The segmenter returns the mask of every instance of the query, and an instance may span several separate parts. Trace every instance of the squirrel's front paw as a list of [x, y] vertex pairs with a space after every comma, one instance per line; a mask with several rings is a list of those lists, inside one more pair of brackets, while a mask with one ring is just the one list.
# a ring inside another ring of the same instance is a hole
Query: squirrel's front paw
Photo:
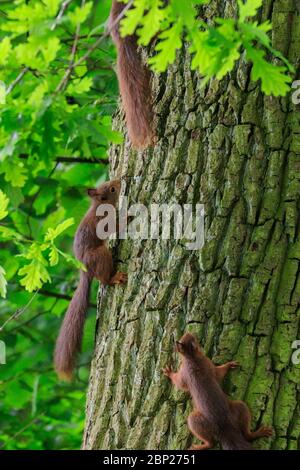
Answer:
[[273, 433], [273, 431], [272, 427], [266, 426], [267, 425], [262, 425], [259, 429], [260, 437], [272, 437]]
[[120, 284], [124, 284], [127, 283], [128, 279], [128, 274], [124, 272], [120, 272], [118, 273], [119, 275]]
[[127, 283], [128, 277], [127, 273], [121, 272], [117, 272], [112, 278], [110, 281], [110, 285], [123, 284]]
[[170, 377], [170, 376], [173, 372], [172, 368], [170, 366], [166, 366], [166, 367], [162, 369], [163, 374], [168, 377]]

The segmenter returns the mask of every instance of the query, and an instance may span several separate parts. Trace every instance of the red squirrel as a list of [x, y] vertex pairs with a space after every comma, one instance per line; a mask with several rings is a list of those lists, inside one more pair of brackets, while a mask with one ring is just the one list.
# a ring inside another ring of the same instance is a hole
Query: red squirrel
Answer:
[[191, 450], [203, 450], [213, 448], [216, 440], [220, 441], [223, 450], [249, 450], [254, 448], [249, 443], [258, 438], [272, 436], [272, 429], [266, 426], [262, 426], [255, 432], [251, 432], [251, 414], [246, 404], [242, 401], [230, 400], [221, 388], [222, 381], [229, 370], [238, 367], [238, 362], [232, 361], [220, 366], [215, 366], [210, 359], [205, 356], [195, 336], [187, 332], [176, 344], [176, 350], [181, 354], [181, 365], [177, 373], [170, 367], [163, 368], [163, 372], [172, 382], [176, 387], [189, 393], [193, 400], [194, 410], [188, 417], [188, 426], [193, 435], [203, 442], [202, 444], [192, 446]]
[[152, 145], [155, 139], [153, 128], [153, 111], [151, 99], [150, 72], [143, 62], [137, 44], [137, 39], [135, 35], [123, 37], [119, 35], [119, 23], [118, 19], [127, 4], [113, 0], [110, 14], [109, 25], [111, 36], [116, 45], [118, 50], [117, 69], [117, 73], [122, 102], [125, 113], [128, 132], [130, 140], [134, 147], [138, 149], [143, 149]]
[[84, 324], [89, 302], [89, 296], [91, 283], [93, 278], [99, 279], [103, 286], [121, 284], [127, 282], [127, 274], [120, 272], [115, 273], [111, 251], [108, 249], [104, 240], [99, 239], [96, 233], [96, 226], [101, 218], [96, 215], [97, 208], [102, 204], [110, 204], [115, 207], [118, 201], [121, 185], [119, 179], [101, 184], [97, 189], [89, 189], [88, 194], [91, 199], [91, 206], [79, 226], [76, 232], [73, 247], [76, 258], [82, 262], [88, 271], [81, 270], [79, 283], [67, 310], [56, 344], [54, 358], [55, 368], [60, 378], [71, 381], [77, 355], [80, 351]]

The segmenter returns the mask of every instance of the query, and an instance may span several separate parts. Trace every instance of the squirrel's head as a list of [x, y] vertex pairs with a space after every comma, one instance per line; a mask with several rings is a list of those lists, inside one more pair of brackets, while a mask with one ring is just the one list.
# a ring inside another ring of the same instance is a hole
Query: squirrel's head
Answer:
[[197, 339], [196, 336], [190, 333], [185, 333], [179, 341], [176, 341], [176, 351], [180, 353], [182, 355], [186, 357], [193, 357], [198, 356], [203, 353], [201, 353], [201, 348]]
[[101, 184], [98, 188], [94, 189], [88, 189], [87, 192], [91, 199], [98, 204], [111, 204], [115, 205], [118, 200], [120, 192], [121, 186], [121, 181], [116, 179], [116, 180], [109, 181]]

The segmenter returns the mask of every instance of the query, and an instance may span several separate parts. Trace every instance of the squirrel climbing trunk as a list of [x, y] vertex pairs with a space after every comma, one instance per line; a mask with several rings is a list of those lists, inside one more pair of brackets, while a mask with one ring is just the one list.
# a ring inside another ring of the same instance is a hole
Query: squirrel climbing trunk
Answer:
[[79, 225], [75, 234], [73, 247], [76, 258], [85, 265], [87, 271], [80, 271], [80, 280], [77, 288], [71, 301], [63, 322], [56, 345], [54, 357], [55, 368], [60, 378], [67, 380], [71, 380], [77, 356], [80, 351], [84, 325], [89, 303], [90, 286], [93, 279], [94, 278], [101, 282], [103, 286], [111, 286], [123, 284], [127, 282], [127, 273], [118, 272], [114, 269], [112, 255], [106, 245], [105, 240], [98, 237], [97, 230], [98, 223], [104, 216], [97, 215], [98, 208], [103, 204], [108, 204], [115, 208], [119, 198], [121, 184], [120, 180], [112, 180], [101, 184], [98, 188], [90, 188], [87, 192], [91, 200], [91, 206]]
[[68, 381], [72, 379], [72, 375], [77, 355], [80, 351], [84, 325], [89, 303], [90, 288], [92, 280], [92, 276], [88, 272], [80, 271], [80, 280], [77, 288], [70, 303], [62, 325], [60, 331], [56, 344], [54, 358], [55, 368], [60, 378]]
[[119, 23], [118, 18], [127, 5], [114, 0], [111, 9], [109, 25], [112, 38], [118, 48], [117, 71], [120, 92], [125, 113], [128, 132], [130, 140], [134, 147], [138, 149], [142, 149], [152, 145], [154, 142], [153, 117], [153, 112], [151, 96], [150, 71], [143, 62], [138, 48], [137, 39], [134, 35], [121, 38], [119, 31]]

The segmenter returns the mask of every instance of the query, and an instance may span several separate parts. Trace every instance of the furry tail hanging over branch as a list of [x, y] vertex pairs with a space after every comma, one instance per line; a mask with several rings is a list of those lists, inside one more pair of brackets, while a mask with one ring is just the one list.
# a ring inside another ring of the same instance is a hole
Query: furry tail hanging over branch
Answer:
[[127, 36], [123, 38], [120, 35], [118, 18], [127, 5], [114, 0], [112, 6], [110, 17], [110, 29], [112, 38], [116, 45], [118, 50], [117, 72], [121, 96], [126, 118], [127, 127], [130, 140], [134, 147], [138, 149], [144, 149], [154, 144], [155, 140], [155, 135], [153, 127], [153, 116], [154, 118], [151, 95], [150, 71], [143, 62], [138, 48], [136, 36]]
[[56, 345], [54, 358], [55, 368], [60, 378], [69, 382], [72, 378], [73, 372], [77, 355], [80, 351], [84, 324], [88, 308], [89, 302], [90, 287], [92, 280], [92, 276], [86, 272], [81, 271], [79, 284], [70, 303], [62, 325]]

